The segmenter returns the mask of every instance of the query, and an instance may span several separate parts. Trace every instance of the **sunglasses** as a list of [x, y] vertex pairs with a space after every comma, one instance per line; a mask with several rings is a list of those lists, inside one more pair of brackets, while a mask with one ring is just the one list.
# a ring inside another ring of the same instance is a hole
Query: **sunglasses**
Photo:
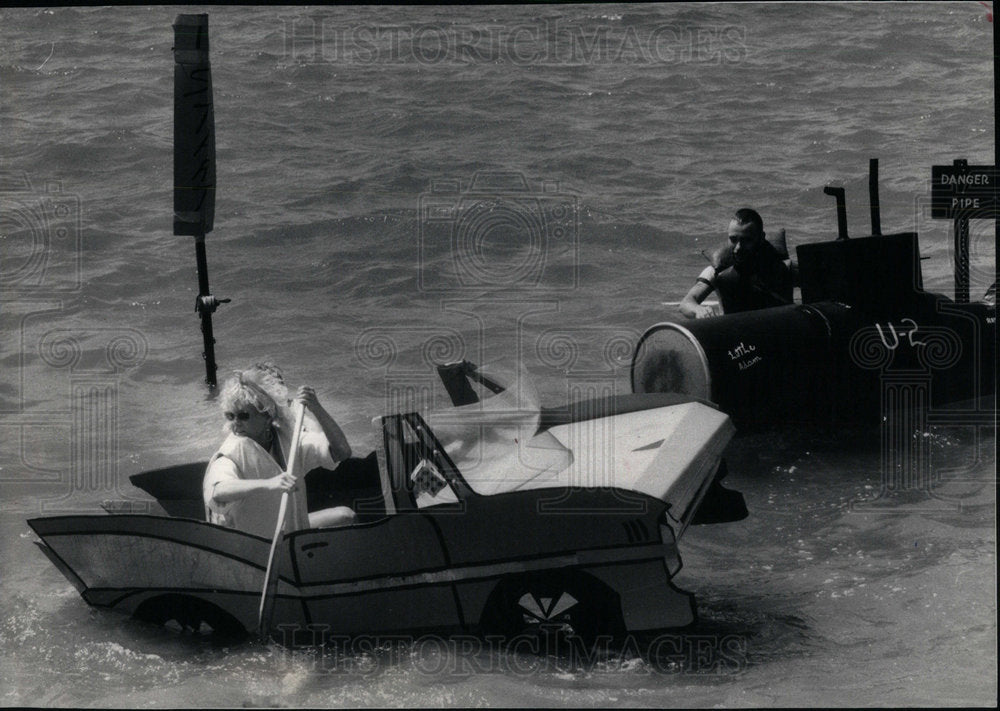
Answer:
[[250, 412], [242, 411], [238, 413], [229, 412], [225, 412], [224, 415], [228, 421], [238, 420], [241, 421], [247, 421], [250, 417]]

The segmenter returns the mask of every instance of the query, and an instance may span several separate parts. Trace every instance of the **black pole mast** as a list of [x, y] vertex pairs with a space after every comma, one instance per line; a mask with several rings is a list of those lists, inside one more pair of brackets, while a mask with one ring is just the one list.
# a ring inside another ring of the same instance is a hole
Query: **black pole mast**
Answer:
[[[993, 198], [995, 229], [994, 254], [994, 290], [996, 286], [999, 271], [997, 258], [1000, 241], [1000, 193], [998, 189], [996, 176], [1000, 173], [1000, 113], [998, 113], [998, 85], [1000, 85], [1000, 36], [997, 31], [996, 2], [994, 1], [988, 18], [992, 26], [993, 38], [993, 76], [994, 98], [994, 161]], [[993, 363], [989, 367], [993, 368], [993, 383], [997, 382], [998, 365], [995, 358]], [[994, 387], [993, 401], [994, 427], [996, 424], [996, 391]], [[994, 353], [996, 344], [994, 342]]]
[[230, 301], [215, 299], [209, 290], [205, 237], [213, 228], [216, 180], [215, 134], [207, 14], [189, 15], [177, 15], [174, 25], [175, 41], [173, 51], [175, 60], [174, 91], [174, 235], [194, 235], [199, 287], [195, 308], [201, 319], [207, 385], [216, 387], [216, 369], [212, 316], [218, 305]]

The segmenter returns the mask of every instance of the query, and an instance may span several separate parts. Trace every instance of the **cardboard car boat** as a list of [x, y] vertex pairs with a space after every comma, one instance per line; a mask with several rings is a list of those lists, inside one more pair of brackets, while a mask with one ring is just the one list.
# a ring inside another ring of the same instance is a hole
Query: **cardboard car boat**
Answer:
[[[347, 460], [336, 471], [314, 470], [306, 476], [310, 510], [337, 503], [352, 505], [359, 518], [355, 525], [287, 532], [280, 541], [276, 561], [277, 585], [268, 630], [283, 642], [300, 633], [360, 634], [459, 631], [513, 635], [553, 626], [582, 637], [685, 626], [695, 619], [694, 598], [671, 583], [681, 566], [677, 543], [719, 474], [722, 451], [735, 431], [727, 415], [705, 402], [668, 394], [633, 395], [551, 409], [524, 406], [509, 388], [464, 362], [439, 368], [454, 405], [427, 414], [409, 413], [374, 417], [378, 447], [368, 458]], [[227, 634], [255, 630], [271, 540], [206, 522], [200, 497], [203, 462], [133, 475], [132, 482], [156, 496], [165, 514], [110, 513], [39, 518], [27, 522], [41, 539], [37, 544], [89, 604], [163, 624]], [[731, 521], [747, 515], [741, 495], [737, 496]]]

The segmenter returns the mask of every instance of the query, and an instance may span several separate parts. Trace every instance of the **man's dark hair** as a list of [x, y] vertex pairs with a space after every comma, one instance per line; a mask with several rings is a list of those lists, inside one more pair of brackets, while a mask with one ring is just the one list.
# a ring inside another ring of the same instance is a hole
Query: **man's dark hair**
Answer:
[[734, 217], [739, 224], [751, 224], [755, 225], [759, 236], [763, 234], [763, 222], [761, 216], [755, 210], [748, 208], [741, 208], [735, 212]]

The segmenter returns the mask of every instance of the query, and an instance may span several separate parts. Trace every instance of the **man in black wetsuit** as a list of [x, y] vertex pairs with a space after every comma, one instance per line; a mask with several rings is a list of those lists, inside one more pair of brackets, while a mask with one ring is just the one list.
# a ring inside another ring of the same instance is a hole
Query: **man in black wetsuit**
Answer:
[[713, 290], [718, 290], [724, 313], [754, 310], [792, 303], [793, 280], [788, 266], [775, 248], [766, 241], [761, 216], [753, 209], [743, 208], [735, 212], [728, 231], [729, 244], [712, 255], [710, 265], [700, 274], [695, 284], [680, 303], [678, 308], [687, 318], [703, 318], [717, 315], [712, 308], [701, 304]]

